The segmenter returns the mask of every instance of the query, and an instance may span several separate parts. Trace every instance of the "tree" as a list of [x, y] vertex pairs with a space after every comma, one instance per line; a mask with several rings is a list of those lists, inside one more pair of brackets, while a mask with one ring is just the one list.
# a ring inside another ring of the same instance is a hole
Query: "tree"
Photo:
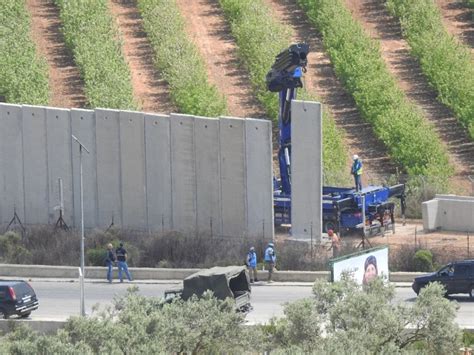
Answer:
[[286, 317], [273, 321], [271, 330], [268, 334], [268, 342], [281, 351], [291, 348], [304, 352], [350, 354], [355, 353], [407, 353], [415, 350], [420, 353], [439, 354], [456, 353], [460, 346], [461, 332], [454, 320], [457, 305], [443, 297], [445, 291], [440, 284], [430, 284], [423, 290], [412, 306], [394, 303], [394, 286], [385, 284], [381, 279], [376, 279], [364, 288], [358, 286], [349, 275], [345, 275], [340, 282], [330, 283], [318, 280], [313, 287], [314, 298], [299, 300], [286, 306], [284, 312]]

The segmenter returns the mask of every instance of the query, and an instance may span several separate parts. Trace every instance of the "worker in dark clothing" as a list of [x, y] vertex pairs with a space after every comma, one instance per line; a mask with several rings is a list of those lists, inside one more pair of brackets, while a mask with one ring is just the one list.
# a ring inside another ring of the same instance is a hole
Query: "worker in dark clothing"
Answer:
[[362, 162], [358, 155], [356, 154], [354, 155], [353, 156], [353, 163], [351, 169], [351, 173], [354, 177], [356, 191], [361, 191], [362, 189], [361, 176], [363, 171]]
[[116, 258], [113, 250], [113, 246], [110, 242], [107, 246], [107, 255], [105, 261], [106, 266], [108, 267], [107, 275], [107, 279], [109, 283], [112, 283], [113, 275], [113, 268], [115, 261], [116, 263]]
[[132, 278], [129, 272], [127, 262], [127, 252], [123, 246], [123, 243], [120, 243], [119, 248], [116, 249], [116, 254], [118, 266], [118, 275], [120, 282], [123, 282], [122, 273], [124, 271], [129, 281], [132, 281]]

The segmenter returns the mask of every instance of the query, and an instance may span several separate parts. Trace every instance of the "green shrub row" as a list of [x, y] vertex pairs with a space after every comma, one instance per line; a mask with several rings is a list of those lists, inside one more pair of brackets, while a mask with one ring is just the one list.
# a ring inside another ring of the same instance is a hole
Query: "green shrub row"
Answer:
[[42, 105], [48, 104], [49, 98], [48, 76], [46, 62], [37, 56], [35, 46], [30, 36], [30, 18], [23, 0], [2, 0], [0, 3], [0, 95], [5, 97], [6, 102], [13, 103], [20, 103]]
[[[231, 25], [231, 30], [238, 46], [239, 56], [249, 73], [256, 97], [263, 105], [269, 117], [276, 121], [278, 114], [278, 94], [267, 91], [265, 81], [266, 75], [274, 62], [276, 55], [291, 44], [291, 34], [289, 28], [281, 24], [271, 16], [271, 11], [263, 0], [219, 0], [226, 17]], [[344, 171], [346, 160], [346, 152], [342, 140], [342, 133], [337, 128], [334, 121], [323, 108], [323, 155], [325, 183], [336, 183], [345, 175], [337, 174]], [[321, 101], [303, 91], [301, 97], [308, 100]]]
[[386, 145], [393, 159], [411, 175], [423, 175], [440, 179], [443, 183], [451, 175], [453, 170], [449, 163], [447, 154], [439, 139], [431, 126], [425, 122], [421, 113], [411, 104], [397, 85], [382, 59], [378, 43], [369, 38], [344, 5], [342, 0], [298, 0], [299, 5], [304, 9], [310, 20], [322, 34], [324, 43], [336, 72], [338, 76], [355, 99], [356, 104], [364, 119], [371, 123], [375, 133]]
[[175, 0], [138, 0], [138, 6], [144, 22], [144, 27], [155, 53], [154, 61], [156, 66], [162, 73], [165, 80], [169, 83], [171, 98], [182, 113], [215, 117], [226, 113], [227, 109], [225, 99], [214, 85], [209, 85], [205, 64], [196, 47], [189, 39], [185, 31], [185, 23], [180, 13]]
[[438, 7], [432, 0], [387, 0], [387, 6], [391, 13], [399, 18], [404, 35], [408, 42], [415, 57], [419, 59], [422, 70], [433, 87], [437, 90], [440, 101], [452, 109], [459, 121], [467, 128], [472, 139], [474, 138], [474, 62], [469, 49], [460, 43], [445, 30]]
[[77, 0], [73, 1], [63, 0], [54, 0], [59, 9], [66, 43], [73, 53], [75, 62], [78, 66], [85, 83], [85, 94], [89, 106], [93, 108], [98, 107], [120, 109], [137, 109], [138, 105], [134, 102], [130, 71], [123, 55], [117, 29], [107, 7], [107, 0]]
[[474, 10], [474, 0], [464, 0], [464, 1], [469, 8], [473, 8]]

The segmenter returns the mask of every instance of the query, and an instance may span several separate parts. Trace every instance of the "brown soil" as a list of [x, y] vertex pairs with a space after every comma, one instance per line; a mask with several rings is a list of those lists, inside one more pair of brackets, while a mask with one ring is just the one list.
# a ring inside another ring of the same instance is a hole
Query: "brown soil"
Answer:
[[225, 95], [227, 100], [229, 115], [237, 117], [265, 118], [265, 113], [263, 109], [258, 103], [252, 90], [247, 72], [240, 67], [237, 54], [237, 48], [218, 2], [214, 0], [177, 0], [180, 11], [186, 22], [186, 31], [190, 39], [194, 42], [204, 59], [210, 83], [216, 86], [221, 93]]
[[462, 0], [436, 0], [438, 6], [441, 12], [445, 28], [447, 29], [449, 33], [455, 36], [463, 43], [471, 48], [471, 54], [474, 50], [474, 30], [473, 11], [464, 4]]
[[81, 78], [78, 68], [75, 66], [72, 54], [66, 47], [63, 36], [60, 29], [61, 25], [58, 8], [54, 5], [52, 0], [27, 0], [26, 2], [31, 18], [31, 33], [41, 56], [45, 58], [49, 68], [49, 78], [50, 96], [49, 103], [51, 106], [67, 108], [81, 108], [86, 106], [86, 99], [84, 95], [84, 84]]
[[466, 176], [474, 173], [474, 143], [468, 136], [466, 131], [458, 122], [451, 111], [437, 100], [436, 92], [431, 88], [422, 72], [418, 61], [409, 54], [409, 46], [402, 36], [400, 25], [397, 20], [389, 15], [383, 4], [377, 0], [346, 0], [347, 5], [353, 14], [355, 18], [359, 20], [366, 31], [371, 37], [380, 42], [382, 56], [390, 71], [394, 76], [399, 86], [413, 103], [421, 109], [424, 116], [434, 127], [442, 141], [446, 146], [455, 169], [456, 177], [455, 185], [459, 186], [466, 191], [471, 187]]
[[291, 27], [293, 31], [293, 41], [298, 42], [306, 42], [310, 44], [310, 53], [308, 57], [308, 70], [305, 75], [304, 84], [307, 90], [317, 95], [331, 112], [337, 125], [344, 133], [344, 144], [348, 148], [347, 155], [348, 164], [350, 164], [350, 157], [353, 153], [361, 156], [364, 162], [364, 176], [366, 180], [377, 180], [381, 176], [394, 173], [397, 169], [390, 159], [383, 143], [376, 138], [370, 124], [363, 121], [350, 94], [346, 92], [341, 83], [336, 76], [328, 56], [324, 50], [320, 34], [316, 32], [310, 24], [306, 16], [296, 4], [295, 0], [265, 0], [273, 10], [275, 17], [285, 24]]
[[130, 69], [134, 96], [143, 111], [167, 114], [178, 111], [172, 103], [169, 96], [169, 87], [154, 68], [153, 59], [153, 51], [144, 31], [141, 17], [134, 1], [114, 0], [109, 0], [109, 7], [113, 16], [115, 17], [123, 43], [123, 52]]

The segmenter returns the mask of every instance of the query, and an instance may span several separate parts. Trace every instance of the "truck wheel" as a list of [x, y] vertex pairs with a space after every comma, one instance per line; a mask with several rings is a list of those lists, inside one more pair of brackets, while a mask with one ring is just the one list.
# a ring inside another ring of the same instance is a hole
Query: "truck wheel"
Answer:
[[469, 294], [471, 299], [474, 299], [474, 285], [473, 283], [470, 287], [470, 289]]
[[323, 223], [323, 232], [327, 233], [327, 231], [331, 229], [336, 232], [338, 232], [336, 222], [332, 220], [324, 220]]
[[9, 317], [5, 310], [4, 310], [0, 308], [0, 319], [8, 319]]

